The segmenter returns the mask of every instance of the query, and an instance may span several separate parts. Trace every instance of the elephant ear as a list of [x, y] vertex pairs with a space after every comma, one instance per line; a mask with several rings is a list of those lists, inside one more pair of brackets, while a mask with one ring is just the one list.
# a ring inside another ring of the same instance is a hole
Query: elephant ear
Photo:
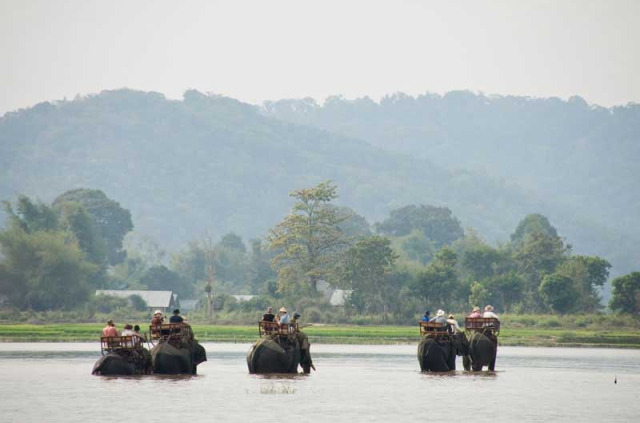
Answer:
[[298, 333], [298, 339], [300, 344], [300, 348], [303, 350], [309, 350], [310, 346], [307, 335], [303, 333]]

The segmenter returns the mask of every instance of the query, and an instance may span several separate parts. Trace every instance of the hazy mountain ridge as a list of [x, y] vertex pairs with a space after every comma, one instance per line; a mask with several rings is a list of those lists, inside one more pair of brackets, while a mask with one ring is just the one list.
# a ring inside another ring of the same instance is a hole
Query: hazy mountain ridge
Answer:
[[[136, 229], [152, 236], [169, 248], [174, 248], [211, 230], [216, 236], [232, 230], [246, 238], [260, 236], [287, 213], [292, 203], [287, 194], [294, 189], [314, 185], [323, 180], [332, 179], [339, 185], [340, 204], [353, 208], [373, 222], [384, 218], [391, 209], [418, 203], [449, 206], [465, 227], [475, 227], [489, 241], [506, 241], [520, 219], [530, 212], [543, 212], [582, 251], [597, 253], [593, 240], [610, 233], [608, 228], [583, 232], [593, 225], [593, 218], [564, 207], [555, 197], [539, 202], [537, 193], [517, 187], [512, 178], [494, 177], [485, 169], [480, 172], [464, 170], [465, 162], [449, 170], [426, 159], [439, 157], [437, 149], [415, 153], [408, 146], [406, 151], [389, 152], [390, 147], [378, 144], [391, 138], [383, 133], [372, 141], [366, 137], [380, 130], [413, 134], [405, 125], [401, 131], [392, 125], [394, 116], [371, 120], [372, 128], [366, 133], [355, 109], [349, 112], [349, 117], [335, 122], [352, 122], [351, 132], [319, 124], [311, 119], [289, 122], [267, 104], [266, 110], [225, 97], [204, 95], [195, 91], [186, 92], [183, 101], [167, 100], [162, 94], [117, 90], [64, 102], [39, 104], [31, 108], [7, 114], [0, 119], [0, 198], [11, 199], [17, 192], [49, 201], [66, 190], [81, 187], [101, 189], [131, 211]], [[457, 119], [443, 113], [430, 127], [413, 125], [422, 131], [435, 131], [446, 122]], [[416, 112], [407, 107], [406, 114], [398, 110], [395, 119], [410, 122]], [[365, 101], [364, 105], [380, 116], [380, 107]], [[321, 113], [316, 104], [306, 114]], [[449, 141], [443, 140], [439, 149], [447, 150]], [[305, 111], [306, 102], [292, 102]], [[464, 129], [453, 137], [463, 139]], [[337, 100], [336, 107], [346, 105]], [[568, 229], [567, 222], [576, 226]]]
[[581, 97], [573, 97], [566, 101], [555, 98], [533, 98], [509, 96], [487, 96], [459, 90], [444, 95], [429, 94], [413, 97], [401, 93], [385, 97], [378, 103], [366, 98], [349, 100], [339, 97], [328, 98], [321, 106], [312, 99], [286, 100], [264, 103], [263, 114], [283, 120], [313, 126], [368, 141], [373, 145], [391, 152], [409, 152], [417, 157], [428, 157], [430, 161], [449, 169], [460, 168], [484, 172], [487, 176], [507, 180], [524, 188], [535, 197], [542, 198], [545, 205], [540, 211], [547, 214], [579, 251], [603, 254], [618, 262], [634, 263], [639, 252], [634, 240], [639, 237], [640, 198], [634, 195], [640, 176], [640, 104], [609, 108], [588, 105]]

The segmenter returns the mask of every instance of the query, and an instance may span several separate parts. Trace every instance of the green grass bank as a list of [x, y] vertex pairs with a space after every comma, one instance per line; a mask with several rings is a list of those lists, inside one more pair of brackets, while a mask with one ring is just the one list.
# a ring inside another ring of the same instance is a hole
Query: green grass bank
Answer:
[[[640, 330], [631, 328], [606, 330], [554, 328], [504, 327], [500, 334], [500, 344], [505, 346], [592, 347], [640, 348]], [[303, 329], [309, 335], [311, 343], [376, 344], [418, 343], [419, 338], [417, 326], [364, 326], [342, 325], [313, 325]], [[0, 324], [0, 342], [84, 342], [97, 341], [103, 324], [93, 323], [58, 323], [56, 324]], [[197, 339], [204, 342], [252, 342], [258, 337], [257, 326], [248, 326], [193, 324]]]

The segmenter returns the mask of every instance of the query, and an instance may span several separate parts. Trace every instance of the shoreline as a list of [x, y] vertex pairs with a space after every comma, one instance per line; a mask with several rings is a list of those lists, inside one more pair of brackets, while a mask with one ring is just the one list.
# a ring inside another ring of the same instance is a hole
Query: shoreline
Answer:
[[[502, 328], [499, 338], [499, 346], [594, 348], [640, 349], [640, 330], [607, 330], [516, 328]], [[334, 325], [311, 325], [303, 329], [308, 336], [311, 343], [324, 344], [349, 344], [372, 345], [416, 344], [421, 340], [416, 326], [356, 326]], [[98, 342], [102, 324], [90, 323], [50, 324], [0, 324], [0, 342], [6, 343], [17, 342]], [[225, 343], [254, 342], [258, 337], [257, 326], [233, 326], [194, 324], [193, 329], [199, 342], [221, 342]]]

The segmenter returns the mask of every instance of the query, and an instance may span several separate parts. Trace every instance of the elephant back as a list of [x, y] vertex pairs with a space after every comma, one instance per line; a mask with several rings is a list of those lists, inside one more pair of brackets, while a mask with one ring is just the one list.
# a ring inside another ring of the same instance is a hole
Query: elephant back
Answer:
[[193, 353], [192, 349], [184, 346], [177, 346], [165, 341], [161, 341], [152, 349], [151, 353], [154, 372], [158, 373], [173, 374], [193, 374], [195, 366], [192, 359]]
[[301, 358], [300, 344], [297, 336], [293, 336], [282, 338], [275, 336], [262, 338], [255, 342], [247, 354], [247, 362], [250, 373], [295, 373]]
[[452, 370], [455, 370], [455, 355], [450, 342], [446, 340], [442, 340], [430, 337], [423, 337], [418, 347], [417, 357], [422, 371], [444, 372]]
[[101, 357], [95, 364], [92, 371], [92, 375], [134, 375], [138, 373], [135, 363], [128, 360], [116, 352], [112, 352]]

